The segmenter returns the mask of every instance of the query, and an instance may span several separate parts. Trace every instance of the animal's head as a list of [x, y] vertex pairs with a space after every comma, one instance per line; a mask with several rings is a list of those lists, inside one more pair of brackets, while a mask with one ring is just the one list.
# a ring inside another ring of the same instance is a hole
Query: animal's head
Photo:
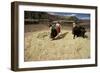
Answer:
[[75, 21], [73, 24], [73, 27], [77, 26], [76, 25]]

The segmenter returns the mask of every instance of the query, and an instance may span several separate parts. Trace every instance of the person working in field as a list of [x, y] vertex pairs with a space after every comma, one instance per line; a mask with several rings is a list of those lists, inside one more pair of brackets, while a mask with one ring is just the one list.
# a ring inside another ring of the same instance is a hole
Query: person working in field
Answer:
[[61, 31], [61, 26], [60, 22], [57, 22], [56, 25], [57, 34], [59, 34]]

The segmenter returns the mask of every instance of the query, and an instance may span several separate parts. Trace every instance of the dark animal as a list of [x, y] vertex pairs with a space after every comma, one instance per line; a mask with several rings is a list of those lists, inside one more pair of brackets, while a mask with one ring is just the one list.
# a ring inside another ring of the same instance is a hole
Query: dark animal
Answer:
[[50, 23], [52, 24], [48, 24], [50, 29], [50, 38], [54, 40], [58, 33], [57, 34], [56, 25], [55, 23]]
[[54, 23], [51, 27], [51, 31], [50, 36], [53, 40], [57, 35], [56, 25]]
[[59, 23], [51, 23], [53, 24], [49, 24], [50, 29], [51, 30], [50, 37], [50, 38], [55, 39], [56, 36], [60, 33], [61, 29], [61, 27]]
[[76, 35], [78, 37], [83, 37], [84, 38], [85, 37], [85, 33], [86, 31], [84, 27], [82, 26], [75, 26], [74, 28], [73, 26], [72, 33], [74, 35], [73, 38], [74, 40]]

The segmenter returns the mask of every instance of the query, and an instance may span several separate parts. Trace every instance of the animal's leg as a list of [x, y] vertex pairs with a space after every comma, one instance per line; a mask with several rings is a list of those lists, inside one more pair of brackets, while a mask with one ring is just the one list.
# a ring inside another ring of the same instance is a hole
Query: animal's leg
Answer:
[[85, 38], [85, 33], [82, 34], [83, 38]]
[[75, 35], [74, 34], [73, 39], [75, 39]]

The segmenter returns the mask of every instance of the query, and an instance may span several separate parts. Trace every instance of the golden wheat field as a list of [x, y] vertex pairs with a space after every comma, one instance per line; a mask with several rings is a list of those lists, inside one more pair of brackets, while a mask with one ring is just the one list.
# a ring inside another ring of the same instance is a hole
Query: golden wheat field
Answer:
[[24, 56], [24, 60], [27, 61], [39, 61], [54, 60], [60, 60], [75, 59], [85, 59], [90, 58], [90, 32], [86, 32], [87, 38], [77, 37], [79, 38], [73, 39], [72, 31], [70, 30], [68, 30], [62, 29], [61, 34], [60, 33], [58, 37], [56, 37], [56, 40], [52, 40], [48, 37], [50, 37], [50, 34], [49, 29], [47, 30], [36, 31], [32, 32], [33, 31], [25, 33], [25, 39], [24, 46], [25, 44]]

